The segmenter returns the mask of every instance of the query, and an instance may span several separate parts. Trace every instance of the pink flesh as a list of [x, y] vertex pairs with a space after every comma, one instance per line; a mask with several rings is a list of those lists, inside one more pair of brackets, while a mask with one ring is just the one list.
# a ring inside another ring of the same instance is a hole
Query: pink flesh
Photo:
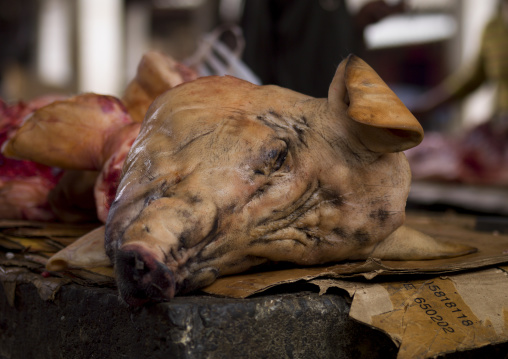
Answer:
[[419, 146], [406, 152], [411, 168], [414, 180], [436, 180], [458, 182], [483, 185], [505, 185], [508, 181], [508, 146], [506, 146], [506, 135], [487, 124], [482, 124], [472, 129], [459, 137], [452, 137], [439, 133], [427, 133], [425, 138]]
[[[61, 177], [62, 171], [54, 167], [82, 170], [95, 170], [101, 172], [94, 187], [98, 218], [105, 222], [117, 189], [124, 160], [139, 130], [139, 125], [133, 123], [124, 105], [130, 106], [129, 100], [137, 101], [136, 95], [124, 99], [124, 103], [114, 97], [92, 94], [84, 94], [66, 99], [54, 105], [51, 110], [44, 109], [40, 116], [36, 113], [37, 122], [44, 125], [29, 127], [29, 140], [22, 147], [26, 152], [18, 156], [27, 160], [9, 159], [0, 154], [0, 190], [4, 190], [0, 197], [0, 207], [4, 203], [8, 207], [13, 205], [7, 196], [14, 198], [8, 191], [14, 191], [24, 179], [29, 179], [23, 186], [34, 186], [34, 190], [25, 192], [37, 194], [37, 201], [19, 197], [19, 209], [12, 212], [26, 219], [53, 219], [54, 215], [50, 210], [45, 198]], [[162, 54], [147, 56], [145, 60], [155, 62], [141, 67], [142, 71], [137, 76], [137, 80], [150, 88], [154, 87], [160, 90], [156, 93], [149, 92], [149, 98], [143, 98], [147, 103], [143, 112], [157, 95], [179, 83], [193, 80], [197, 77], [194, 71]], [[28, 115], [57, 100], [62, 100], [62, 96], [49, 96], [36, 99], [28, 103], [20, 103], [10, 106], [0, 100], [0, 146], [14, 135], [23, 124]], [[42, 215], [23, 209], [28, 206], [33, 209], [33, 202], [49, 213]], [[46, 139], [38, 146], [32, 145], [31, 139]], [[17, 181], [17, 186], [6, 186], [11, 181]], [[0, 218], [6, 218], [7, 214], [0, 211]], [[180, 77], [176, 84], [172, 82], [173, 77]], [[62, 130], [68, 136], [62, 137]], [[149, 71], [153, 67], [158, 71]], [[70, 139], [62, 142], [62, 138]]]
[[[49, 206], [47, 199], [48, 192], [56, 185], [62, 173], [59, 169], [54, 168], [26, 160], [18, 160], [7, 158], [0, 153], [0, 218], [9, 219], [44, 220], [53, 220], [55, 217]], [[61, 97], [48, 97], [39, 98], [27, 103], [19, 102], [10, 106], [0, 99], [0, 147], [21, 125], [25, 117], [34, 111]]]
[[111, 204], [114, 200], [122, 171], [123, 164], [132, 145], [139, 131], [140, 124], [134, 124], [124, 127], [118, 131], [110, 150], [112, 154], [108, 159], [104, 165], [95, 185], [94, 192], [96, 202], [98, 218], [105, 223], [108, 215]]

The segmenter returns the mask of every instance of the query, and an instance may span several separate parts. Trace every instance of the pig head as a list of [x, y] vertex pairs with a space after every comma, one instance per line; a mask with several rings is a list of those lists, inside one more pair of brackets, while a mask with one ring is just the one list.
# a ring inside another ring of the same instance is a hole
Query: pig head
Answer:
[[[106, 252], [114, 263], [121, 297], [129, 304], [138, 305], [148, 301], [160, 301], [210, 284], [219, 276], [240, 272], [268, 261], [289, 261], [304, 266], [336, 261], [365, 259], [370, 256], [398, 259], [388, 248], [398, 249], [399, 243], [381, 244], [401, 227], [405, 218], [405, 205], [410, 185], [410, 169], [402, 151], [416, 145], [422, 140], [423, 130], [417, 121], [374, 71], [358, 57], [350, 56], [341, 63], [331, 84], [328, 99], [318, 99], [275, 86], [257, 86], [232, 77], [205, 77], [176, 87], [159, 97], [150, 107], [139, 134], [126, 159], [122, 178], [106, 224]], [[426, 258], [427, 254], [417, 254], [415, 258]]]

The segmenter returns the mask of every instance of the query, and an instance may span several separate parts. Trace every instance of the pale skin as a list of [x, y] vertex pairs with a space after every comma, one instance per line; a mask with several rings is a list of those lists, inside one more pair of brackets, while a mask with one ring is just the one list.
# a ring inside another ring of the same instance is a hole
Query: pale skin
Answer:
[[[364, 259], [375, 253], [383, 257], [385, 249], [378, 245], [403, 224], [410, 177], [409, 165], [400, 150], [416, 145], [424, 135], [418, 123], [388, 88], [364, 62], [352, 56], [341, 65], [332, 83], [329, 99], [316, 99], [274, 86], [256, 86], [234, 78], [203, 78], [176, 88], [157, 99], [151, 107], [138, 137], [126, 161], [123, 177], [109, 216], [106, 231], [106, 251], [115, 264], [121, 297], [129, 304], [137, 305], [150, 300], [166, 300], [178, 293], [184, 293], [211, 283], [218, 276], [240, 272], [267, 261], [288, 261], [304, 265], [310, 265], [350, 259]], [[370, 112], [376, 101], [375, 95], [387, 108], [375, 117]]]

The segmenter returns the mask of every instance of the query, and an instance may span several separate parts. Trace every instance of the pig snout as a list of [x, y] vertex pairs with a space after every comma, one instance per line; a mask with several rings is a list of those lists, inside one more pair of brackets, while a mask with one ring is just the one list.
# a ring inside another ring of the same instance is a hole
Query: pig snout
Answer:
[[120, 294], [124, 301], [131, 306], [138, 306], [150, 301], [156, 301], [158, 302], [168, 300], [174, 297], [176, 289], [175, 276], [173, 272], [163, 263], [157, 259], [155, 255], [141, 246], [133, 244], [122, 247], [116, 254], [116, 266], [117, 276], [122, 279], [118, 281]]
[[[106, 242], [112, 249], [111, 256], [115, 264], [116, 275], [120, 296], [128, 305], [137, 306], [147, 302], [157, 302], [169, 300], [179, 293], [183, 293], [195, 287], [195, 282], [209, 277], [212, 282], [217, 275], [213, 268], [197, 268], [194, 260], [213, 239], [217, 223], [217, 208], [211, 201], [195, 196], [180, 196], [174, 195], [170, 197], [163, 197], [144, 203], [144, 207], [137, 216], [132, 213], [139, 210], [139, 206], [134, 203], [114, 209], [115, 217], [132, 218], [126, 222], [115, 223], [113, 220], [106, 232]], [[111, 233], [119, 234], [116, 238]], [[108, 244], [108, 230], [110, 235]]]

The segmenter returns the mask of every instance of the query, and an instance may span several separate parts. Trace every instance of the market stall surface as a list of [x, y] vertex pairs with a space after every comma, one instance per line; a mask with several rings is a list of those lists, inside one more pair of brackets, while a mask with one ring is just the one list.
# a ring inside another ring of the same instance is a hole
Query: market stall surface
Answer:
[[[379, 330], [379, 323], [365, 323], [367, 311], [374, 317], [375, 305], [367, 310], [359, 305], [361, 298], [368, 307], [369, 290], [385, 287], [392, 296], [405, 290], [412, 300], [403, 311], [421, 311], [418, 301], [423, 301], [424, 291], [416, 296], [409, 290], [419, 283], [437, 300], [436, 283], [441, 284], [440, 292], [445, 290], [444, 283], [448, 277], [432, 275], [402, 275], [380, 279], [354, 278], [343, 280], [316, 275], [282, 281], [276, 285], [266, 285], [262, 291], [257, 288], [246, 294], [245, 288], [239, 288], [243, 298], [230, 298], [213, 294], [213, 289], [175, 298], [170, 302], [150, 305], [139, 308], [129, 308], [119, 300], [113, 279], [107, 269], [87, 270], [73, 270], [63, 273], [47, 273], [43, 267], [44, 259], [55, 248], [90, 228], [71, 228], [55, 225], [48, 227], [15, 223], [4, 225], [0, 238], [0, 282], [0, 358], [285, 358], [407, 358], [400, 350], [416, 350], [402, 340], [402, 346], [390, 329]], [[453, 350], [440, 355], [449, 358], [505, 358], [508, 354], [508, 343], [501, 328], [494, 323], [495, 330], [486, 334], [486, 338], [496, 338], [490, 343], [477, 341], [476, 347], [457, 346], [457, 351]], [[498, 263], [481, 268], [482, 278], [506, 278], [506, 267]], [[440, 334], [440, 338], [446, 338], [447, 332], [427, 317], [428, 323], [422, 323], [421, 331], [428, 331], [425, 325]], [[453, 282], [457, 289], [464, 282], [471, 281], [462, 270]], [[429, 345], [429, 352], [417, 355], [422, 358], [434, 355]], [[234, 276], [227, 283], [228, 290], [234, 289]], [[457, 332], [459, 328], [449, 321], [447, 327]], [[454, 299], [462, 309], [466, 314], [465, 304]], [[499, 316], [508, 323], [506, 310]], [[361, 308], [357, 319], [350, 317]], [[352, 309], [352, 297], [359, 300]], [[395, 318], [397, 313], [395, 306], [390, 315]], [[254, 278], [261, 278], [263, 274], [253, 273]], [[242, 284], [255, 283], [244, 279]]]

